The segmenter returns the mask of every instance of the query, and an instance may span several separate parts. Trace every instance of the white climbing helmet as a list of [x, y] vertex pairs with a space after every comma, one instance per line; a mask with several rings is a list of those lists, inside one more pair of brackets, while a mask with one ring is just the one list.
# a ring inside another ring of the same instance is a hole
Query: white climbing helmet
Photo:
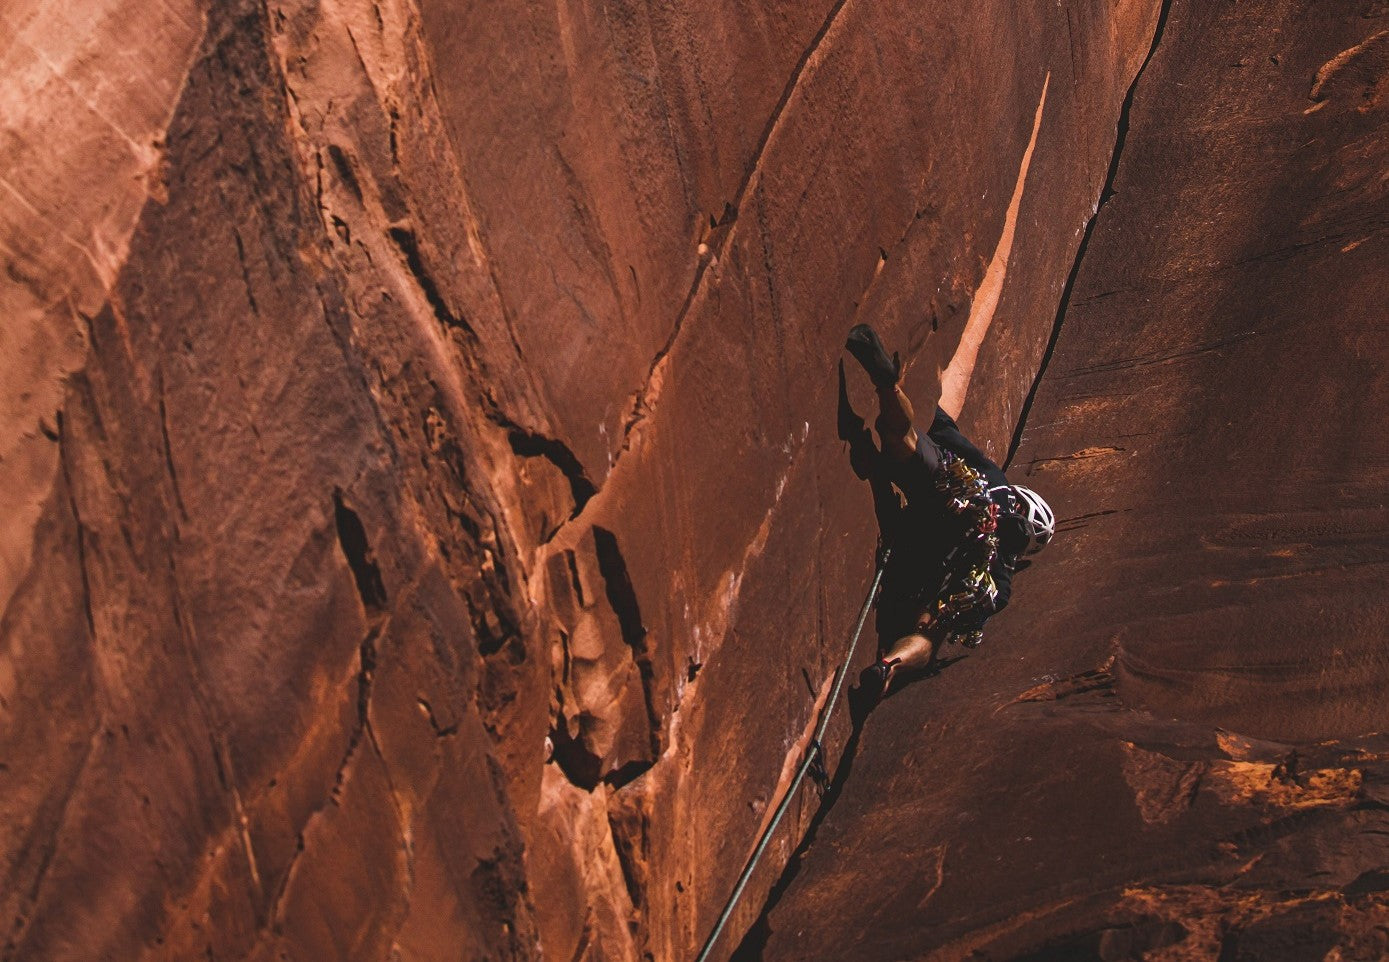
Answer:
[[1055, 532], [1055, 516], [1049, 505], [1040, 495], [1028, 488], [1012, 484], [1011, 489], [1013, 493], [1028, 536], [1028, 541], [1023, 554], [1033, 554], [1038, 552], [1049, 543]]
[[1010, 512], [1022, 522], [1028, 540], [1021, 554], [1035, 554], [1049, 543], [1055, 533], [1055, 520], [1053, 511], [1045, 500], [1035, 492], [1025, 487], [1014, 485], [1002, 485], [988, 489], [991, 497], [998, 491], [1006, 492]]

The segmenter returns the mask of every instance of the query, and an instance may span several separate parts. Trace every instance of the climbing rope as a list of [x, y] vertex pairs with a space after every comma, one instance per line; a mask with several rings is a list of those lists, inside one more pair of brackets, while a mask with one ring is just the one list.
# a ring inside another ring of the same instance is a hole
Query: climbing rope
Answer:
[[823, 772], [822, 744], [829, 722], [854, 656], [859, 639], [874, 601], [880, 589], [886, 565], [891, 554], [891, 547], [880, 550], [874, 578], [855, 625], [846, 658], [836, 673], [834, 685], [813, 736], [808, 746], [806, 755], [771, 820], [761, 835], [717, 921], [697, 957], [695, 962], [706, 962], [758, 864], [781, 820], [790, 807], [805, 776], [818, 765]]

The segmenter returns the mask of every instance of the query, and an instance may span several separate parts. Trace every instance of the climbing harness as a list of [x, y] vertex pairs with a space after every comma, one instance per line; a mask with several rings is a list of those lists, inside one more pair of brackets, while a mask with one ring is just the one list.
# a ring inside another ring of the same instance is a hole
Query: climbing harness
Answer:
[[[886, 566], [891, 554], [891, 547], [880, 548], [874, 578], [853, 630], [846, 658], [836, 673], [834, 684], [804, 758], [770, 821], [760, 837], [720, 915], [696, 959], [700, 962], [707, 960], [778, 826], [793, 801], [804, 778], [818, 766], [820, 773], [824, 773], [822, 741], [855, 653], [857, 644], [872, 606], [880, 590]], [[824, 785], [829, 782], [826, 774]]]

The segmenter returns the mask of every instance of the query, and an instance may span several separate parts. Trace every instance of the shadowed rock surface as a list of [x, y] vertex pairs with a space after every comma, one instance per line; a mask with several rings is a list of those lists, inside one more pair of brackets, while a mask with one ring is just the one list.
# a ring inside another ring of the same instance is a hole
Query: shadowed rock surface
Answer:
[[983, 648], [936, 679], [902, 690], [868, 718], [851, 778], [742, 956], [772, 959], [1381, 959], [1388, 953], [1384, 866], [1389, 862], [1389, 755], [1385, 647], [1389, 450], [1380, 428], [1389, 412], [1382, 340], [1386, 283], [1386, 41], [1389, 13], [1383, 5], [1204, 4], [1173, 2], [1154, 56], [1137, 83], [1118, 171], [1080, 262], [1055, 345], [1011, 465], [1011, 476], [1050, 495], [1062, 520], [1057, 543], [1023, 574]]
[[[0, 565], [0, 910], [5, 959], [679, 959], [693, 955], [797, 759], [872, 571], [871, 504], [838, 436], [836, 363], [850, 324], [871, 319], [909, 362], [908, 390], [928, 402], [978, 300], [1000, 296], [976, 363], [964, 427], [998, 458], [1007, 452], [1113, 156], [1122, 105], [1159, 24], [1157, 1], [974, 4], [968, 14], [903, 2], [516, 4], [402, 0], [143, 5], [107, 0], [78, 14], [31, 2], [10, 5], [0, 211], [4, 299]], [[747, 945], [771, 958], [1030, 953], [1039, 947], [1203, 945], [1239, 921], [1238, 953], [1372, 924], [1378, 908], [1379, 700], [1384, 463], [1376, 319], [1382, 311], [1384, 9], [1246, 5], [1172, 17], [1135, 99], [1122, 166], [1069, 296], [1069, 309], [1015, 463], [1060, 504], [1073, 530], [1029, 573], [980, 654], [889, 701], [870, 718], [853, 774], [790, 889]], [[808, 789], [730, 928], [725, 953], [754, 922], [819, 799]], [[841, 715], [827, 747], [836, 759], [850, 731]], [[1249, 897], [1211, 887], [1237, 875]]]

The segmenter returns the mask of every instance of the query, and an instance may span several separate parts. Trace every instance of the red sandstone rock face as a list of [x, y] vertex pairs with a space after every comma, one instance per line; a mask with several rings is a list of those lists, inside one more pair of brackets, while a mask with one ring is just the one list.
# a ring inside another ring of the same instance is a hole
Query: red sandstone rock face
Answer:
[[1016, 581], [1013, 601], [977, 654], [889, 700], [869, 718], [846, 787], [744, 954], [769, 959], [871, 958], [1194, 959], [1384, 958], [1386, 905], [1385, 589], [1386, 382], [1378, 336], [1386, 302], [1385, 41], [1389, 15], [1382, 4], [1343, 3], [1309, 18], [1299, 4], [1174, 5], [1135, 95], [1117, 175], [1082, 259], [1011, 473], [1052, 497], [1062, 520], [1057, 543]]
[[[965, 425], [1002, 456], [1043, 353], [1062, 289], [1109, 164], [1121, 102], [1157, 25], [1157, 2], [975, 5], [968, 16], [907, 3], [549, 6], [347, 1], [128, 11], [72, 25], [35, 6], [11, 50], [54, 96], [7, 126], [4, 225], [17, 351], [5, 358], [7, 518], [0, 634], [0, 845], [7, 958], [686, 958], [712, 922], [826, 689], [872, 565], [871, 509], [838, 437], [836, 361], [849, 324], [871, 319], [911, 362], [907, 387], [928, 399], [961, 334], [1021, 183], [999, 306], [976, 365]], [[1211, 696], [1187, 704], [1154, 681], [1166, 657], [1199, 667], [1210, 643], [1182, 652], [1134, 636], [1109, 669], [1132, 704], [1205, 724], [1195, 757], [1095, 716], [1096, 797], [1187, 839], [1179, 800], [1363, 813], [1374, 779], [1347, 775], [1336, 746], [1292, 774], [1284, 750], [1253, 741], [1212, 761], [1213, 724], [1274, 741], [1320, 737], [1316, 715], [1276, 732], [1221, 716]], [[928, 769], [867, 748], [850, 785], [879, 801], [933, 792], [928, 824], [976, 810], [981, 795], [1015, 819], [1010, 783], [1041, 755], [1006, 725], [1048, 733], [1046, 687], [975, 728], [973, 762]], [[1130, 592], [1174, 570], [1166, 547], [1086, 549], [1077, 535], [1029, 580], [986, 651], [911, 697], [930, 700], [972, 670], [952, 716], [1020, 696], [1056, 667], [996, 671], [1006, 634], [1091, 566], [1117, 573], [1119, 557], [1150, 565]], [[1324, 129], [1375, 132], [1381, 44], [1373, 40], [1315, 75]], [[1049, 606], [1047, 636], [1089, 639], [1035, 650], [1081, 675], [1107, 658], [1116, 618]], [[1093, 332], [1058, 347], [1050, 373], [1124, 355], [1122, 340], [1172, 334], [1096, 315]], [[1085, 470], [1064, 433], [1040, 449], [1041, 414], [1067, 403], [1042, 389], [1022, 457], [1041, 475]], [[945, 831], [917, 831], [890, 878], [957, 877]], [[816, 802], [810, 793], [734, 921], [727, 948], [751, 925]], [[1188, 89], [1179, 124], [1206, 135], [1250, 99], [1204, 100]], [[1123, 897], [1155, 919], [1215, 897], [1147, 886]], [[118, 84], [94, 66], [136, 48], [162, 67], [145, 83]], [[1050, 846], [1071, 788], [1059, 780], [1026, 813]], [[795, 897], [772, 914], [768, 956], [821, 953], [835, 941], [782, 942]], [[889, 702], [869, 725], [924, 724], [906, 697]], [[841, 907], [862, 895], [818, 904], [851, 933], [883, 932]], [[1166, 385], [1194, 406], [1225, 379]], [[1166, 481], [1156, 459], [1132, 465], [1133, 489]], [[890, 936], [938, 945], [954, 931], [911, 927]], [[66, 241], [101, 253], [94, 274], [64, 255]], [[1262, 211], [1270, 199], [1262, 180], [1229, 209]], [[882, 874], [871, 845], [855, 837], [857, 871]], [[1205, 252], [1207, 236], [1186, 227], [1171, 250]], [[1335, 736], [1366, 727], [1347, 695]], [[1247, 369], [1268, 371], [1293, 353], [1270, 346]], [[851, 869], [815, 896], [864, 890]], [[1329, 28], [1301, 53], [1352, 46]], [[1074, 289], [1102, 293], [1121, 260]], [[1278, 904], [1291, 913], [1330, 911], [1298, 895]], [[1370, 165], [1378, 143], [1367, 138], [1343, 154]], [[983, 878], [987, 844], [959, 872]], [[1217, 579], [1248, 578], [1243, 554]], [[996, 897], [964, 885], [962, 903]]]

